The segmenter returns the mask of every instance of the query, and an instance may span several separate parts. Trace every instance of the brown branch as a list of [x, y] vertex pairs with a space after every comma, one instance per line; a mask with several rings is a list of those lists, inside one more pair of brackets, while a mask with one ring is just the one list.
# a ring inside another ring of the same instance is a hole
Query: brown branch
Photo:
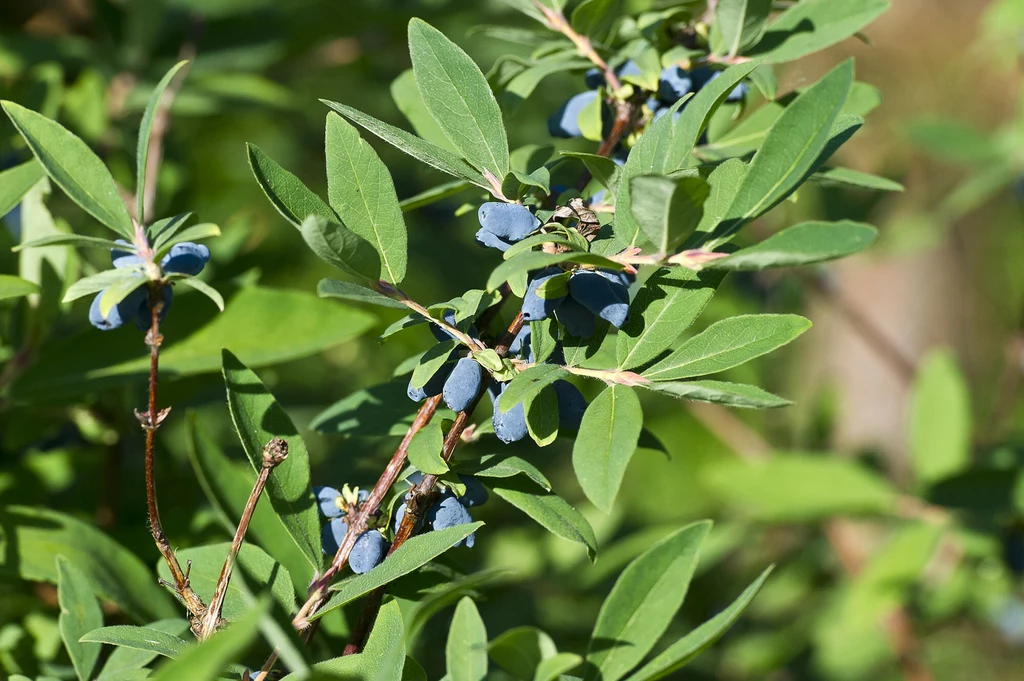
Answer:
[[261, 469], [243, 511], [208, 608], [202, 621], [199, 639], [204, 640], [213, 634], [223, 623], [221, 615], [234, 564], [258, 502], [273, 469], [288, 457], [288, 443], [281, 438], [272, 438], [263, 449]]
[[183, 571], [164, 532], [159, 514], [154, 471], [155, 449], [155, 433], [169, 412], [169, 408], [157, 411], [157, 393], [159, 353], [163, 338], [160, 332], [160, 316], [164, 306], [162, 282], [150, 282], [149, 287], [149, 296], [151, 315], [151, 324], [145, 340], [150, 349], [150, 365], [148, 395], [148, 409], [146, 413], [134, 412], [145, 432], [145, 475], [149, 523], [152, 536], [172, 575], [173, 584], [167, 584], [191, 613], [193, 630], [198, 635], [198, 627], [206, 611], [203, 602], [190, 586], [187, 572]]
[[589, 60], [603, 71], [607, 83], [612, 90], [618, 90], [623, 86], [618, 77], [601, 56], [597, 53], [588, 37], [579, 34], [573, 29], [562, 12], [542, 4], [534, 0], [534, 5], [544, 16], [550, 28], [561, 33], [572, 42], [581, 56]]

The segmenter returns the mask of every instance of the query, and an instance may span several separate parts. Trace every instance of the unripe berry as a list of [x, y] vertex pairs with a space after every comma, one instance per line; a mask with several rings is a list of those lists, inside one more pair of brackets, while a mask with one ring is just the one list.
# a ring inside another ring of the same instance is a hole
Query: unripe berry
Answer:
[[554, 298], [541, 298], [537, 293], [538, 288], [545, 282], [563, 273], [559, 267], [549, 267], [535, 273], [530, 280], [528, 288], [524, 296], [522, 311], [524, 320], [528, 322], [539, 321], [549, 318], [565, 298], [565, 296]]

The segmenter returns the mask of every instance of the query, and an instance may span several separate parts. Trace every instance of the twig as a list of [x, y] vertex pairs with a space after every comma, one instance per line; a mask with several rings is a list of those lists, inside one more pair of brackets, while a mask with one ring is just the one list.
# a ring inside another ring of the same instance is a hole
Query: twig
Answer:
[[243, 511], [208, 608], [202, 621], [199, 639], [204, 640], [213, 634], [223, 623], [221, 615], [235, 560], [240, 549], [257, 504], [273, 469], [288, 457], [288, 443], [280, 438], [272, 438], [263, 449], [261, 469]]
[[136, 410], [135, 414], [145, 431], [145, 474], [149, 523], [152, 536], [172, 575], [173, 583], [169, 585], [191, 614], [193, 631], [198, 635], [198, 628], [206, 610], [201, 599], [190, 586], [187, 572], [183, 571], [164, 532], [159, 514], [154, 471], [155, 433], [171, 409], [157, 411], [157, 389], [160, 346], [163, 338], [160, 332], [160, 316], [164, 306], [162, 290], [165, 283], [152, 281], [149, 286], [149, 296], [151, 315], [151, 324], [145, 340], [150, 349], [150, 365], [148, 395], [148, 410], [145, 414]]
[[601, 56], [597, 53], [588, 37], [580, 35], [571, 26], [562, 12], [542, 4], [534, 0], [534, 4], [546, 19], [550, 28], [561, 33], [572, 42], [581, 56], [589, 60], [603, 71], [607, 83], [612, 90], [619, 90], [623, 85], [618, 77]]

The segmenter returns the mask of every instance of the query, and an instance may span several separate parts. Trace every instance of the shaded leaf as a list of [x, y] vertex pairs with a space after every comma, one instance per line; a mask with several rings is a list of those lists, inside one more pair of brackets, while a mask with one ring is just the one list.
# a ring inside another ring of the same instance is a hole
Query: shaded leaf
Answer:
[[283, 168], [256, 146], [247, 143], [248, 161], [258, 183], [269, 200], [282, 216], [296, 227], [300, 227], [306, 218], [313, 215], [340, 220], [332, 208], [293, 174]]
[[28, 295], [39, 291], [39, 286], [33, 283], [12, 275], [6, 275], [0, 274], [0, 300], [24, 297]]
[[487, 673], [488, 662], [487, 655], [487, 636], [483, 621], [472, 599], [467, 596], [461, 599], [455, 610], [450, 628], [446, 645], [446, 654], [447, 676], [451, 681], [483, 681]]
[[869, 225], [850, 221], [833, 222], [807, 222], [791, 226], [753, 246], [741, 249], [727, 257], [708, 263], [704, 269], [747, 270], [757, 270], [774, 267], [788, 267], [805, 265], [845, 257], [867, 249], [877, 238], [877, 230]]
[[[82, 636], [80, 640], [151, 652], [169, 658], [174, 658], [190, 645], [187, 641], [174, 634], [148, 626], [117, 625], [93, 629]], [[180, 623], [184, 620], [165, 620], [165, 622]]]
[[423, 473], [433, 475], [442, 475], [449, 470], [448, 465], [441, 455], [444, 439], [444, 434], [440, 423], [434, 422], [420, 429], [413, 437], [409, 444], [407, 454], [409, 463]]
[[162, 665], [153, 677], [153, 681], [180, 681], [187, 678], [191, 681], [216, 681], [227, 666], [242, 655], [257, 636], [261, 619], [266, 609], [265, 604], [259, 604], [247, 612], [242, 618], [218, 632], [199, 645], [186, 649], [176, 658]]
[[722, 35], [726, 54], [733, 56], [739, 55], [748, 47], [756, 43], [763, 34], [767, 20], [772, 8], [772, 0], [720, 0], [715, 9], [716, 26]]
[[615, 384], [607, 387], [587, 406], [573, 449], [573, 468], [585, 494], [597, 507], [606, 512], [610, 512], [629, 462], [635, 452], [643, 422], [643, 416], [639, 400], [635, 392], [629, 387]]
[[539, 364], [528, 368], [518, 373], [506, 387], [499, 400], [498, 405], [501, 412], [507, 412], [517, 405], [532, 398], [543, 390], [547, 386], [568, 375], [567, 371], [560, 366], [549, 364]]
[[56, 559], [56, 570], [58, 574], [58, 597], [60, 612], [58, 623], [60, 634], [79, 680], [88, 681], [92, 678], [101, 650], [101, 644], [79, 641], [83, 635], [103, 625], [103, 615], [87, 575], [67, 560], [64, 556], [58, 555]]

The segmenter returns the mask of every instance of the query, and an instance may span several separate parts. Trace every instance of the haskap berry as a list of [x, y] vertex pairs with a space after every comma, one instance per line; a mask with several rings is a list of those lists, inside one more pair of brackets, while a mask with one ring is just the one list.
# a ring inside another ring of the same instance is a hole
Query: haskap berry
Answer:
[[568, 381], [560, 379], [552, 384], [556, 395], [559, 412], [559, 426], [568, 430], [578, 430], [587, 407], [585, 398], [576, 386]]
[[594, 315], [586, 308], [571, 297], [567, 297], [558, 308], [555, 313], [556, 320], [563, 325], [569, 334], [578, 338], [589, 338], [593, 336], [596, 328]]
[[519, 242], [542, 225], [540, 221], [526, 206], [514, 203], [488, 202], [481, 205], [478, 211], [478, 218], [481, 228], [476, 234], [476, 240], [483, 245], [495, 248], [504, 252], [513, 244]]
[[537, 293], [538, 288], [545, 282], [564, 273], [559, 267], [548, 267], [535, 273], [530, 279], [529, 285], [524, 296], [522, 308], [523, 318], [526, 322], [541, 321], [550, 317], [564, 299], [565, 295], [554, 298], [542, 298]]
[[364, 574], [380, 564], [385, 558], [390, 545], [382, 534], [377, 530], [370, 530], [359, 536], [354, 545], [349, 556], [349, 565], [355, 574]]
[[628, 291], [622, 286], [607, 279], [596, 272], [583, 270], [576, 272], [569, 280], [569, 290], [572, 298], [594, 314], [619, 328], [624, 324], [628, 317], [629, 310], [628, 301]]
[[[441, 499], [430, 508], [426, 515], [426, 520], [432, 530], [437, 531], [465, 524], [472, 522], [472, 518], [464, 505], [448, 491], [441, 495]], [[474, 534], [470, 534], [468, 537], [455, 543], [452, 547], [460, 547], [464, 542], [467, 547], [472, 548], [475, 542]]]
[[557, 138], [574, 138], [583, 136], [578, 119], [583, 110], [597, 99], [598, 91], [590, 90], [573, 96], [563, 104], [548, 120], [548, 127], [550, 135]]
[[322, 527], [321, 534], [322, 550], [325, 555], [332, 555], [336, 554], [348, 531], [348, 526], [343, 517], [335, 517]]
[[502, 413], [498, 406], [500, 396], [507, 387], [508, 383], [502, 383], [498, 389], [489, 391], [493, 404], [492, 424], [496, 435], [503, 443], [507, 444], [521, 440], [528, 435], [524, 404], [521, 402], [507, 412]]
[[447, 406], [455, 412], [461, 412], [468, 408], [479, 393], [484, 379], [484, 373], [482, 367], [472, 358], [466, 357], [458, 360], [443, 387], [443, 398]]
[[407, 391], [408, 397], [415, 402], [419, 402], [425, 399], [442, 393], [445, 384], [448, 378], [455, 366], [455, 362], [445, 362], [426, 383], [424, 386], [418, 388], [413, 387], [411, 378]]
[[327, 518], [334, 518], [343, 515], [344, 511], [341, 505], [341, 492], [335, 488], [326, 486], [318, 486], [313, 488], [313, 492], [317, 502], [320, 513]]
[[472, 476], [459, 474], [459, 479], [466, 487], [465, 493], [457, 499], [466, 507], [469, 508], [482, 505], [489, 499], [489, 494], [486, 488], [478, 479]]
[[178, 273], [193, 276], [198, 275], [204, 268], [210, 257], [210, 250], [204, 245], [191, 242], [182, 242], [174, 245], [161, 261], [161, 268], [167, 273]]
[[659, 81], [657, 96], [659, 100], [667, 104], [671, 104], [690, 93], [694, 91], [694, 81], [689, 72], [676, 65], [672, 65], [663, 69]]
[[90, 305], [89, 314], [89, 321], [95, 327], [101, 330], [110, 330], [118, 328], [126, 322], [134, 320], [138, 317], [141, 309], [147, 306], [148, 289], [144, 285], [132, 292], [110, 310], [106, 318], [101, 314], [100, 303], [106, 289], [97, 294]]

